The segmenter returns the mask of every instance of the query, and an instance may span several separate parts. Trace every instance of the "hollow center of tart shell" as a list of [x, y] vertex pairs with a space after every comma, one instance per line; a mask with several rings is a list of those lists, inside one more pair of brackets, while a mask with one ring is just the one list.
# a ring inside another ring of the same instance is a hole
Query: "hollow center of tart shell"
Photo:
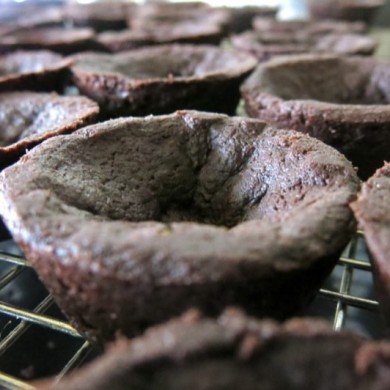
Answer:
[[309, 99], [331, 103], [342, 104], [381, 105], [390, 103], [390, 66], [365, 58], [321, 58], [316, 58], [286, 61], [267, 67], [261, 76], [260, 86], [264, 92], [270, 93], [287, 100], [304, 100]]
[[244, 54], [242, 57], [238, 54], [232, 56], [230, 52], [211, 47], [201, 47], [197, 48], [192, 46], [162, 46], [164, 47], [151, 48], [121, 53], [115, 55], [97, 54], [93, 53], [81, 54], [76, 57], [76, 69], [93, 73], [109, 73], [118, 74], [129, 79], [138, 80], [161, 78], [200, 76], [216, 72], [221, 73], [230, 71], [241, 67], [248, 59]]
[[58, 142], [59, 150], [41, 159], [53, 190], [64, 203], [110, 220], [180, 222], [189, 221], [230, 227], [246, 220], [278, 216], [306, 201], [310, 202], [322, 195], [324, 186], [338, 180], [338, 173], [320, 169], [320, 163], [333, 166], [340, 157], [330, 155], [327, 149], [311, 160], [304, 157], [315, 149], [314, 141], [293, 133], [264, 128], [264, 124], [249, 120], [209, 120], [198, 121], [191, 117], [175, 117], [169, 120], [154, 119], [117, 122], [107, 122], [98, 126], [99, 130], [113, 126], [115, 131], [99, 133], [89, 137], [74, 137], [71, 142]]

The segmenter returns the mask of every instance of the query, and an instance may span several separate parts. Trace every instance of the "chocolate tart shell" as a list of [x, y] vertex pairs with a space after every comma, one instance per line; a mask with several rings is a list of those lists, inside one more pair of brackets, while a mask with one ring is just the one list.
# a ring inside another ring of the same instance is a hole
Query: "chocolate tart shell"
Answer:
[[99, 109], [96, 103], [84, 97], [69, 97], [59, 96], [53, 93], [15, 92], [5, 92], [0, 94], [0, 110], [1, 114], [0, 123], [0, 169], [14, 161], [28, 150], [48, 138], [56, 135], [68, 133], [93, 122], [99, 113]]
[[112, 2], [96, 2], [88, 4], [72, 3], [64, 5], [64, 18], [74, 26], [79, 27], [92, 27], [96, 32], [121, 30], [127, 28], [127, 21], [133, 10], [136, 6], [134, 4], [122, 2], [117, 2], [113, 4]]
[[361, 34], [367, 32], [367, 26], [362, 22], [352, 22], [332, 20], [315, 20], [313, 21], [309, 20], [305, 21], [299, 20], [284, 20], [284, 21], [268, 18], [258, 17], [253, 20], [253, 29], [258, 32], [265, 34], [269, 33], [296, 34], [305, 38], [322, 35], [333, 34]]
[[342, 390], [349, 389], [363, 390], [368, 389], [385, 390], [390, 380], [390, 344], [386, 342], [370, 342], [351, 332], [333, 332], [329, 324], [316, 319], [294, 319], [281, 324], [269, 320], [259, 321], [230, 309], [216, 320], [198, 318], [196, 313], [190, 312], [180, 318], [149, 330], [143, 336], [130, 341], [123, 340], [112, 348], [102, 357], [85, 368], [75, 372], [58, 383], [50, 385], [49, 381], [40, 385], [38, 389], [55, 390], [86, 390], [92, 388], [98, 390], [113, 388], [117, 390], [137, 389], [196, 390], [208, 390], [217, 389], [232, 390], [241, 389], [245, 390], [326, 389]]
[[171, 23], [196, 21], [199, 23], [216, 24], [214, 25], [226, 26], [230, 23], [231, 17], [231, 13], [226, 9], [216, 8], [200, 2], [172, 3], [164, 2], [166, 3], [161, 2], [157, 3], [150, 3], [139, 6], [135, 9], [128, 21], [129, 27], [135, 29], [147, 27], [148, 24], [161, 23]]
[[355, 222], [348, 206], [359, 188], [359, 181], [349, 162], [338, 152], [316, 140], [295, 131], [278, 131], [257, 120], [183, 110], [173, 115], [141, 118], [122, 118], [87, 127], [65, 137], [59, 136], [46, 141], [0, 174], [0, 212], [8, 228], [61, 308], [80, 332], [93, 341], [107, 341], [120, 334], [135, 335], [150, 325], [164, 321], [192, 307], [196, 307], [214, 316], [228, 305], [241, 306], [254, 315], [285, 318], [309, 302], [333, 267], [355, 228]]
[[16, 50], [48, 50], [67, 55], [88, 50], [101, 51], [105, 51], [104, 47], [96, 41], [95, 32], [89, 28], [75, 28], [53, 27], [47, 28], [25, 28], [8, 33], [0, 36], [0, 52], [8, 52]]
[[18, 51], [0, 56], [0, 92], [16, 90], [45, 91], [61, 91], [70, 77], [70, 72], [69, 68], [72, 63], [71, 59], [64, 59], [61, 55], [48, 51], [42, 50], [40, 51]]
[[199, 24], [195, 22], [181, 22], [172, 24], [162, 23], [153, 23], [152, 26], [147, 25], [148, 28], [135, 30], [125, 30], [118, 32], [111, 31], [99, 34], [97, 38], [98, 42], [103, 46], [107, 48], [107, 51], [116, 52], [130, 50], [142, 47], [174, 43], [191, 44], [211, 44], [218, 45], [224, 35], [223, 29], [219, 26], [212, 24]]
[[321, 1], [313, 0], [308, 1], [309, 12], [313, 18], [321, 19], [325, 18], [346, 20], [351, 21], [361, 21], [365, 23], [370, 23], [374, 16], [384, 4], [384, 0], [358, 0], [352, 1], [324, 0]]
[[112, 55], [89, 53], [81, 54], [74, 57], [75, 64], [72, 69], [74, 82], [81, 92], [99, 103], [101, 110], [109, 116], [129, 115], [142, 116], [150, 114], [158, 114], [171, 113], [179, 109], [193, 109], [231, 114], [235, 112], [239, 99], [239, 87], [244, 78], [255, 68], [257, 61], [251, 56], [247, 54], [204, 45], [164, 45], [166, 46], [150, 47]]
[[363, 57], [342, 57], [325, 55], [305, 55], [275, 58], [268, 62], [261, 64], [242, 86], [241, 90], [247, 112], [250, 116], [258, 118], [282, 128], [290, 128], [309, 134], [338, 149], [359, 169], [358, 173], [361, 178], [367, 178], [379, 167], [383, 165], [383, 160], [390, 160], [390, 139], [389, 135], [390, 115], [390, 66], [385, 62]]
[[239, 7], [234, 7], [228, 8], [232, 14], [231, 22], [229, 26], [229, 31], [232, 33], [239, 33], [251, 29], [253, 21], [257, 18], [263, 18], [271, 20], [275, 20], [276, 15], [278, 11], [278, 7], [264, 6], [241, 6]]
[[241, 34], [231, 36], [230, 41], [235, 49], [246, 52], [255, 56], [261, 62], [268, 60], [276, 56], [293, 54], [312, 53], [336, 53], [342, 55], [372, 55], [376, 49], [377, 43], [375, 39], [367, 36], [355, 34], [329, 34], [317, 37], [305, 37], [297, 35], [293, 36], [288, 33], [283, 33], [269, 34], [265, 37], [262, 33], [254, 32], [246, 32]]
[[356, 202], [352, 203], [352, 207], [359, 224], [364, 231], [365, 237], [371, 256], [373, 267], [375, 286], [384, 322], [387, 328], [387, 332], [390, 336], [390, 231], [390, 163], [384, 163], [386, 164], [375, 172], [375, 173], [367, 182], [363, 183], [361, 191]]

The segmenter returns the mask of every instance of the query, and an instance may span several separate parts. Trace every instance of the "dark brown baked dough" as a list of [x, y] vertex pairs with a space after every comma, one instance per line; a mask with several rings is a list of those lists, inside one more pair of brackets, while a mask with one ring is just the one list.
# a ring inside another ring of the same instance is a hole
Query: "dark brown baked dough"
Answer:
[[376, 40], [368, 36], [355, 34], [329, 34], [322, 36], [307, 36], [305, 37], [288, 33], [278, 33], [265, 35], [259, 32], [248, 31], [238, 35], [231, 36], [230, 40], [234, 48], [256, 56], [261, 61], [265, 61], [275, 56], [291, 54], [312, 53], [337, 53], [347, 55], [372, 55], [377, 46]]
[[87, 4], [73, 3], [66, 4], [64, 7], [64, 17], [75, 26], [80, 27], [92, 27], [95, 31], [118, 30], [127, 28], [127, 22], [136, 5], [131, 3], [119, 2], [114, 3], [110, 1], [111, 2], [96, 2]]
[[113, 52], [121, 51], [146, 46], [171, 43], [212, 44], [218, 44], [226, 33], [226, 28], [230, 20], [230, 13], [226, 10], [212, 8], [203, 3], [195, 2], [189, 3], [178, 3], [174, 4], [166, 3], [151, 3], [139, 5], [133, 8], [129, 22], [130, 29], [122, 32], [107, 32], [99, 36], [99, 41]]
[[254, 56], [261, 62], [266, 61], [276, 56], [305, 53], [312, 50], [310, 43], [304, 40], [295, 37], [290, 34], [268, 34], [266, 35], [252, 31], [247, 31], [240, 34], [230, 36], [230, 42], [236, 50], [245, 52]]
[[215, 8], [210, 7], [203, 3], [192, 2], [194, 3], [151, 3], [140, 6], [133, 12], [133, 16], [129, 21], [130, 28], [138, 34], [148, 34], [155, 37], [153, 42], [160, 36], [160, 42], [203, 43], [218, 44], [221, 39], [227, 34], [228, 28], [231, 21], [231, 14], [227, 9]]
[[192, 22], [178, 22], [173, 24], [169, 23], [159, 23], [147, 24], [145, 28], [132, 30], [125, 30], [117, 32], [107, 32], [99, 34], [97, 39], [108, 51], [115, 52], [123, 51], [141, 47], [173, 43], [202, 44], [219, 44], [224, 34], [222, 27], [215, 24], [199, 23], [191, 21]]
[[51, 91], [56, 90], [61, 90], [69, 76], [69, 68], [72, 62], [70, 59], [64, 59], [58, 54], [48, 51], [18, 51], [0, 56], [0, 91], [17, 90]]
[[47, 27], [59, 26], [63, 24], [63, 16], [62, 7], [58, 6], [52, 6], [29, 3], [24, 2], [20, 3], [14, 2], [7, 2], [7, 5], [3, 2], [1, 6], [0, 21], [0, 25], [10, 30], [16, 30], [20, 28]]
[[373, 55], [376, 49], [378, 44], [377, 40], [371, 37], [366, 35], [350, 34], [329, 34], [317, 39], [314, 47], [314, 51], [323, 52], [330, 52], [337, 53], [343, 55], [357, 55], [366, 56]]
[[292, 20], [284, 21], [268, 18], [257, 17], [253, 21], [253, 29], [264, 34], [272, 33], [273, 34], [279, 33], [284, 35], [289, 34], [307, 39], [309, 37], [331, 34], [357, 34], [366, 33], [367, 27], [363, 22], [351, 22], [331, 20], [318, 20], [312, 21]]
[[312, 17], [320, 19], [327, 18], [354, 21], [362, 21], [366, 23], [369, 23], [377, 12], [384, 4], [384, 0], [345, 0], [341, 1], [337, 0], [309, 0], [308, 3], [310, 13]]
[[351, 54], [372, 55], [378, 43], [371, 37], [363, 35], [367, 28], [365, 24], [361, 22], [348, 22], [327, 20], [319, 21], [283, 21], [266, 18], [256, 18], [253, 23], [254, 31], [233, 38], [233, 43], [236, 48], [241, 47], [252, 52], [260, 59], [267, 59], [276, 55], [291, 54], [297, 54], [307, 52], [332, 52], [344, 54]]
[[0, 26], [0, 36], [3, 35], [7, 34], [15, 30], [13, 27], [9, 26]]
[[365, 390], [386, 390], [390, 379], [390, 342], [369, 342], [351, 332], [332, 332], [330, 325], [324, 321], [312, 319], [294, 319], [281, 324], [269, 320], [259, 321], [231, 309], [215, 320], [199, 318], [195, 312], [189, 312], [180, 318], [149, 330], [144, 335], [129, 342], [124, 340], [96, 361], [55, 384], [49, 382], [38, 384], [38, 389], [55, 390], [105, 390], [109, 388], [117, 390], [139, 389], [146, 390], [213, 390], [217, 389], [232, 390], [287, 390], [344, 390], [348, 389]]
[[110, 115], [140, 115], [170, 113], [178, 109], [194, 109], [233, 114], [239, 101], [239, 86], [245, 77], [253, 70], [257, 63], [256, 59], [247, 54], [205, 45], [165, 45], [139, 49], [114, 55], [87, 53], [74, 56], [75, 64], [73, 71], [75, 84], [85, 94], [98, 102], [102, 110]]
[[333, 266], [356, 225], [348, 205], [355, 195], [359, 182], [349, 162], [335, 150], [301, 133], [276, 130], [257, 120], [184, 110], [173, 115], [142, 118], [123, 118], [87, 127], [66, 137], [55, 137], [34, 149], [16, 164], [0, 174], [0, 212], [9, 229], [59, 304], [75, 326], [93, 341], [112, 339], [117, 331], [132, 335], [152, 324], [164, 321], [194, 306], [214, 315], [228, 305], [240, 305], [253, 314], [280, 318], [291, 314], [309, 301]]
[[239, 33], [252, 28], [252, 24], [255, 18], [262, 18], [270, 20], [275, 20], [276, 15], [278, 11], [278, 7], [264, 6], [244, 6], [240, 5], [242, 6], [228, 8], [232, 14], [231, 21], [229, 27], [229, 31], [233, 33]]
[[129, 20], [129, 26], [134, 29], [142, 29], [156, 23], [174, 24], [178, 22], [195, 22], [227, 26], [230, 22], [231, 14], [227, 9], [213, 8], [204, 3], [200, 2], [177, 3], [161, 2], [151, 3], [143, 4], [137, 7], [132, 14]]
[[7, 93], [0, 93], [0, 169], [24, 153], [47, 138], [60, 134], [68, 133], [92, 122], [97, 116], [99, 109], [96, 103], [84, 97], [65, 97], [54, 94], [27, 92], [9, 92]]
[[89, 28], [74, 28], [52, 27], [46, 28], [23, 28], [0, 36], [0, 52], [7, 52], [19, 49], [26, 50], [37, 50], [44, 49], [49, 50], [63, 54], [71, 54], [87, 50], [104, 51], [104, 47], [97, 42], [94, 31]]
[[366, 178], [382, 165], [384, 160], [390, 159], [390, 67], [386, 62], [360, 57], [340, 57], [333, 55], [299, 55], [275, 59], [261, 64], [241, 88], [242, 95], [245, 100], [246, 111], [251, 115], [282, 128], [291, 128], [311, 135], [333, 146], [346, 155], [349, 160], [359, 168], [359, 177]]
[[381, 310], [386, 324], [388, 333], [390, 334], [390, 163], [386, 163], [383, 167], [377, 170], [375, 174], [365, 183], [363, 184], [362, 189], [357, 201], [351, 204], [360, 225], [364, 231], [367, 244], [372, 255], [372, 259], [374, 275], [374, 279]]

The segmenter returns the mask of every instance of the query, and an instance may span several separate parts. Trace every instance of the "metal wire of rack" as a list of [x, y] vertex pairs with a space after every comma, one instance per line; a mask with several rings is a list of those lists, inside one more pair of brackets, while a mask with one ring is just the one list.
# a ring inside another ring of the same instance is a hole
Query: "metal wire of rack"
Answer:
[[[75, 367], [81, 364], [92, 350], [92, 346], [86, 341], [82, 339], [78, 332], [64, 319], [47, 313], [55, 305], [50, 295], [46, 292], [39, 302], [31, 308], [21, 307], [5, 301], [2, 292], [19, 278], [27, 271], [34, 272], [23, 256], [5, 251], [0, 248], [0, 266], [5, 266], [5, 271], [0, 268], [0, 319], [8, 318], [8, 322], [3, 323], [3, 331], [0, 327], [0, 388], [9, 389], [30, 389], [34, 388], [26, 382], [26, 369], [19, 372], [10, 373], [4, 365], [1, 359], [5, 354], [11, 355], [18, 340], [30, 332], [32, 327], [41, 327], [78, 341], [68, 357], [56, 371], [56, 380], [60, 380], [62, 376]], [[372, 282], [371, 267], [365, 247], [364, 238], [361, 233], [357, 233], [347, 247], [330, 277], [319, 292], [315, 301], [304, 314], [311, 315], [319, 315], [333, 321], [333, 326], [336, 331], [352, 328], [366, 334], [370, 338], [381, 337], [379, 319], [377, 312], [378, 304], [372, 292]], [[362, 313], [370, 315], [374, 317], [371, 321], [375, 329], [370, 326], [366, 328], [361, 326]], [[323, 309], [324, 304], [329, 306], [327, 311]], [[360, 311], [360, 315], [356, 315], [355, 311]], [[12, 357], [8, 357], [7, 361], [12, 361]]]
[[[51, 296], [46, 291], [44, 297], [40, 299], [40, 302], [30, 309], [5, 302], [4, 300], [0, 300], [0, 316], [10, 318], [10, 320], [3, 325], [3, 330], [0, 329], [0, 358], [11, 351], [18, 340], [30, 330], [32, 326], [38, 326], [67, 336], [80, 341], [73, 349], [70, 358], [63, 363], [61, 368], [56, 375], [56, 380], [59, 380], [74, 367], [80, 364], [92, 349], [88, 341], [83, 340], [80, 334], [67, 322], [63, 319], [59, 319], [52, 315], [46, 315], [47, 311], [55, 305]], [[29, 271], [33, 272], [29, 264], [24, 257], [18, 254], [14, 254], [0, 249], [0, 265], [6, 266], [2, 273], [0, 273], [0, 293], [19, 278], [23, 272]], [[33, 387], [24, 380], [8, 373], [4, 371], [0, 367], [0, 388], [9, 389], [32, 389]], [[21, 368], [21, 376], [27, 376]], [[9, 328], [4, 336], [4, 331], [7, 327]]]

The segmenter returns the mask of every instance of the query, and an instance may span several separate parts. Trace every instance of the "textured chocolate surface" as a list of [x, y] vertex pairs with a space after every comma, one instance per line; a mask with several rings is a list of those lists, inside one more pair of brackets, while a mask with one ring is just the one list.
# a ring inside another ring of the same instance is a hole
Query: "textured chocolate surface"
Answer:
[[369, 23], [375, 14], [384, 4], [384, 0], [349, 0], [345, 1], [331, 0], [309, 0], [308, 5], [311, 16], [318, 19], [325, 18], [338, 19], [352, 21], [362, 21], [366, 23]]
[[388, 332], [390, 335], [390, 164], [386, 163], [382, 168], [378, 169], [374, 175], [365, 183], [363, 184], [362, 189], [357, 201], [352, 204], [353, 209], [361, 227], [363, 228], [368, 246], [372, 256], [375, 283], [378, 297], [385, 322], [388, 328]]
[[218, 25], [221, 26], [227, 26], [231, 19], [231, 13], [226, 9], [221, 9], [213, 8], [201, 2], [177, 3], [167, 3], [162, 2], [158, 3], [150, 3], [141, 5], [135, 9], [129, 21], [130, 27], [136, 29], [140, 28], [142, 29], [156, 23], [174, 24], [178, 22], [194, 22]]
[[196, 390], [235, 389], [254, 390], [260, 389], [275, 390], [294, 389], [298, 390], [329, 389], [386, 390], [390, 379], [390, 342], [369, 342], [352, 333], [347, 332], [333, 333], [328, 323], [312, 319], [294, 319], [281, 324], [271, 321], [259, 321], [230, 309], [216, 320], [197, 318], [196, 313], [190, 312], [181, 318], [151, 329], [143, 336], [129, 342], [123, 341], [97, 361], [85, 368], [72, 374], [58, 384], [41, 383], [40, 389], [65, 390], [85, 390], [89, 389], [104, 390], [108, 388], [117, 390], [138, 389], [150, 390], [154, 389], [177, 390], [187, 389]]
[[252, 28], [252, 24], [255, 18], [263, 18], [267, 20], [274, 20], [278, 10], [278, 7], [264, 6], [242, 6], [238, 7], [234, 7], [228, 8], [232, 14], [231, 21], [229, 27], [229, 31], [235, 33], [239, 33]]
[[348, 55], [372, 55], [377, 47], [377, 41], [373, 38], [369, 36], [364, 35], [352, 34], [329, 34], [317, 39], [314, 46], [314, 51], [323, 52], [330, 52]]
[[141, 47], [171, 43], [208, 44], [218, 44], [224, 35], [222, 27], [214, 24], [200, 23], [191, 21], [189, 22], [167, 23], [159, 23], [147, 24], [143, 29], [125, 30], [118, 32], [107, 32], [99, 34], [97, 39], [103, 46], [107, 47], [107, 51], [116, 52], [123, 51]]
[[234, 112], [239, 100], [239, 85], [247, 74], [253, 70], [257, 62], [253, 57], [247, 54], [204, 45], [167, 45], [140, 49], [113, 55], [88, 53], [78, 55], [74, 57], [75, 63], [73, 69], [75, 85], [86, 95], [97, 101], [102, 109], [110, 115], [140, 115], [170, 113], [178, 109], [192, 109], [228, 113]]
[[312, 52], [310, 53], [336, 53], [348, 55], [372, 55], [376, 48], [377, 42], [372, 38], [367, 36], [355, 34], [329, 34], [322, 36], [309, 36], [293, 35], [290, 33], [269, 33], [265, 35], [263, 33], [250, 31], [237, 35], [231, 36], [231, 43], [235, 49], [244, 51], [257, 57], [260, 61], [264, 61], [278, 55], [297, 54]]
[[32, 147], [52, 136], [72, 131], [92, 122], [96, 117], [99, 111], [98, 106], [92, 101], [84, 97], [64, 97], [53, 94], [26, 92], [11, 92], [7, 93], [0, 93], [0, 167], [4, 167], [4, 163], [19, 156]]
[[260, 62], [268, 60], [274, 56], [305, 53], [312, 50], [312, 43], [307, 39], [301, 39], [286, 33], [265, 34], [251, 31], [248, 31], [241, 34], [233, 35], [230, 36], [230, 42], [235, 49], [241, 51], [254, 55]]
[[330, 20], [302, 21], [284, 21], [259, 17], [254, 19], [253, 24], [253, 29], [263, 34], [272, 33], [280, 33], [284, 34], [286, 33], [301, 36], [306, 39], [309, 36], [315, 36], [331, 34], [344, 34], [355, 33], [357, 34], [366, 32], [367, 26], [361, 22], [349, 22]]
[[16, 30], [21, 28], [34, 27], [38, 27], [61, 26], [63, 23], [63, 16], [62, 7], [45, 5], [44, 6], [37, 4], [22, 2], [6, 2], [8, 4], [2, 3], [0, 18], [1, 27], [9, 28], [11, 30]]
[[253, 314], [280, 318], [289, 315], [309, 302], [332, 267], [356, 226], [348, 205], [355, 195], [359, 182], [353, 169], [341, 154], [316, 140], [297, 132], [275, 130], [253, 119], [186, 111], [167, 116], [140, 118], [123, 118], [87, 127], [66, 137], [55, 137], [34, 149], [16, 164], [0, 174], [0, 211], [9, 229], [61, 307], [76, 327], [92, 340], [108, 340], [118, 333], [135, 334], [149, 325], [166, 320], [194, 306], [214, 315], [228, 305], [240, 305]]
[[366, 178], [383, 164], [383, 160], [390, 159], [390, 139], [389, 135], [390, 113], [390, 66], [385, 62], [359, 57], [351, 58], [328, 55], [302, 55], [275, 59], [260, 65], [241, 88], [247, 112], [251, 115], [282, 128], [291, 128], [311, 135], [333, 146], [347, 156], [359, 169], [359, 176]]
[[0, 52], [6, 52], [19, 49], [26, 50], [37, 50], [44, 49], [49, 50], [63, 54], [70, 54], [88, 50], [104, 50], [104, 48], [96, 41], [94, 31], [88, 28], [73, 28], [52, 27], [48, 28], [27, 28], [14, 31], [0, 36]]
[[127, 21], [136, 5], [130, 3], [112, 2], [97, 2], [86, 4], [71, 2], [64, 6], [64, 17], [75, 26], [82, 27], [92, 27], [95, 31], [116, 30], [126, 29], [127, 25]]
[[58, 54], [48, 51], [18, 51], [0, 56], [0, 91], [15, 90], [30, 90], [41, 91], [48, 90], [46, 91], [60, 90], [69, 76], [69, 68], [72, 60], [64, 59]]

